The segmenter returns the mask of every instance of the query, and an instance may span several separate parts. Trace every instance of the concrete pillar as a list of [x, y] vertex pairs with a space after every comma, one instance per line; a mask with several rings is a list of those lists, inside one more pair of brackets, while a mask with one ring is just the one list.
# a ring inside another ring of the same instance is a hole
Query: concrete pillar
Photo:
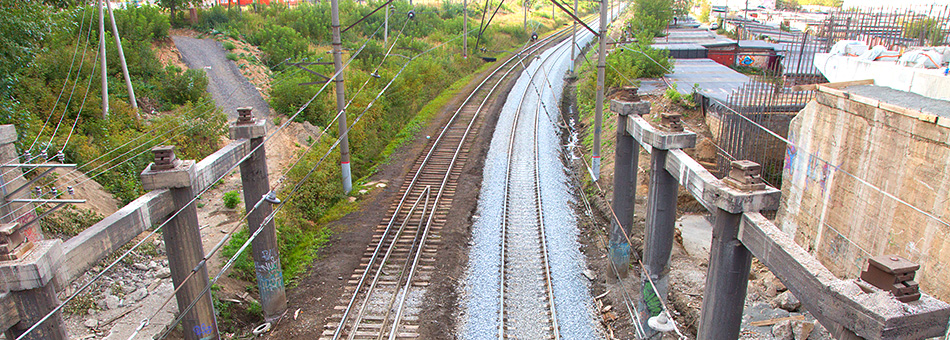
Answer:
[[247, 215], [249, 234], [253, 234], [260, 228], [264, 228], [252, 242], [252, 250], [261, 302], [266, 320], [275, 320], [287, 309], [287, 303], [280, 262], [275, 225], [272, 219], [262, 226], [264, 219], [272, 213], [272, 200], [262, 200], [270, 191], [265, 149], [262, 145], [266, 134], [266, 123], [264, 119], [254, 119], [251, 107], [238, 108], [239, 116], [238, 121], [230, 125], [230, 135], [232, 139], [250, 139], [249, 147], [251, 151], [260, 146], [240, 166], [242, 184], [246, 211], [251, 212]]
[[739, 337], [743, 308], [747, 290], [752, 255], [749, 251], [737, 238], [742, 214], [733, 214], [721, 209], [717, 208], [710, 251], [710, 257], [699, 327], [698, 339], [735, 339]]
[[[699, 326], [698, 339], [739, 338], [742, 315], [747, 289], [752, 257], [751, 253], [738, 238], [740, 223], [742, 216], [741, 212], [735, 213], [717, 207], [710, 251], [710, 258]], [[748, 192], [765, 189], [765, 186], [761, 178], [761, 166], [753, 161], [731, 161], [731, 170], [723, 180], [728, 186], [740, 192]]]
[[[68, 339], [61, 311], [52, 314], [36, 327], [33, 327], [60, 304], [55, 290], [59, 284], [57, 277], [62, 259], [62, 243], [59, 239], [31, 242], [18, 238], [23, 241], [15, 247], [24, 251], [12, 251], [14, 259], [0, 261], [0, 276], [3, 286], [8, 288], [18, 315], [18, 322], [5, 329], [5, 339], [15, 339], [29, 331], [23, 338], [30, 340], [64, 340]], [[4, 328], [12, 323], [5, 318], [3, 324]]]
[[[36, 218], [32, 203], [7, 203], [13, 199], [29, 199], [31, 189], [23, 190], [7, 197], [9, 193], [26, 184], [27, 180], [22, 177], [22, 169], [15, 167], [5, 167], [0, 167], [0, 218], [0, 223], [8, 223], [17, 222], [23, 224]], [[17, 135], [14, 125], [0, 125], [0, 164], [16, 164], [21, 162], [15, 146]], [[34, 224], [26, 228], [25, 235], [29, 241], [38, 241], [44, 239], [39, 224]], [[45, 156], [39, 158], [45, 159]], [[30, 205], [25, 207], [22, 205]]]
[[180, 309], [185, 308], [197, 299], [198, 301], [192, 309], [188, 311], [182, 320], [184, 339], [189, 340], [217, 340], [219, 336], [210, 293], [197, 298], [201, 292], [209, 283], [207, 267], [202, 265], [190, 279], [184, 280], [198, 265], [204, 256], [195, 203], [191, 200], [195, 197], [195, 163], [192, 159], [184, 161], [176, 159], [173, 146], [157, 146], [152, 149], [155, 154], [155, 162], [150, 164], [141, 174], [143, 188], [149, 190], [168, 189], [172, 197], [176, 210], [183, 209], [164, 226], [162, 232], [168, 255], [169, 266], [175, 288], [182, 287], [175, 296]]
[[[644, 240], [643, 262], [644, 270], [641, 274], [641, 297], [638, 304], [641, 315], [642, 324], [649, 337], [653, 332], [647, 323], [649, 318], [660, 314], [662, 310], [661, 301], [666, 301], [668, 292], [669, 278], [669, 262], [674, 239], [678, 185], [677, 180], [664, 169], [668, 151], [654, 148], [651, 155], [651, 166]], [[651, 285], [655, 285], [655, 291]]]
[[[626, 131], [628, 115], [636, 112], [628, 108], [635, 105], [641, 107], [645, 106], [645, 112], [649, 112], [650, 102], [625, 102], [611, 101], [611, 108], [617, 115], [614, 185], [612, 206], [617, 219], [612, 221], [609, 236], [609, 250], [608, 254], [611, 262], [621, 278], [626, 277], [630, 263], [630, 245], [627, 240], [631, 232], [634, 220], [634, 212], [638, 170], [639, 146], [635, 141], [634, 137]], [[610, 275], [611, 279], [615, 279], [614, 275]], [[633, 89], [634, 95], [637, 90]]]

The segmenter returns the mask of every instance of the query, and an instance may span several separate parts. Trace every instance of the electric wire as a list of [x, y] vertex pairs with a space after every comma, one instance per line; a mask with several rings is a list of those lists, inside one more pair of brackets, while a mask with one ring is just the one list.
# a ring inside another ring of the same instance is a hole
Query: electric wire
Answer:
[[[254, 234], [252, 234], [244, 244], [209, 283], [205, 288], [191, 304], [179, 313], [179, 317], [173, 322], [159, 338], [162, 339], [166, 337], [168, 333], [183, 317], [201, 298], [205, 294], [209, 291], [211, 286], [228, 270], [233, 263], [256, 237], [263, 228], [259, 228]], [[407, 61], [391, 80], [364, 109], [341, 136], [345, 136], [365, 114], [372, 106], [387, 90], [412, 61], [419, 57], [432, 51], [439, 47], [443, 46], [452, 41], [460, 38], [463, 34], [459, 34], [458, 36], [434, 47], [420, 53], [414, 56]], [[290, 196], [279, 204], [270, 215], [266, 218], [262, 224], [266, 224], [271, 222], [276, 214], [285, 204], [291, 200], [302, 185], [339, 144], [343, 140], [340, 136], [321, 158], [295, 186], [291, 191]]]
[[[34, 330], [53, 315], [61, 310], [66, 304], [88, 288], [93, 283], [99, 279], [107, 272], [136, 249], [148, 239], [162, 229], [166, 224], [177, 216], [199, 197], [205, 192], [211, 188], [211, 185], [199, 192], [189, 203], [184, 205], [174, 213], [164, 222], [157, 227], [150, 233], [115, 260], [92, 279], [77, 290], [71, 295], [20, 335], [15, 340], [21, 340], [28, 334]], [[265, 138], [264, 142], [249, 152], [239, 160], [220, 176], [216, 180], [220, 180], [253, 154], [270, 139], [285, 128], [292, 121], [304, 111], [319, 95], [335, 79], [346, 69], [365, 48], [370, 40], [368, 38], [359, 49], [347, 61], [342, 68], [326, 81], [322, 87], [303, 105], [298, 109], [296, 113]]]

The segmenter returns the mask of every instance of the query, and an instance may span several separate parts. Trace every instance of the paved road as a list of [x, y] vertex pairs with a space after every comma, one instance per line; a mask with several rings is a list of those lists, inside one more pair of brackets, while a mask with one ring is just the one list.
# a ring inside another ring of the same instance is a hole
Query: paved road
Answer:
[[173, 36], [172, 39], [179, 50], [186, 65], [192, 69], [205, 69], [209, 79], [208, 90], [219, 107], [227, 113], [229, 120], [237, 119], [237, 107], [250, 106], [254, 108], [255, 116], [260, 117], [269, 115], [269, 105], [261, 96], [259, 92], [242, 74], [236, 64], [226, 59], [226, 52], [220, 43], [212, 39], [198, 39], [180, 36]]

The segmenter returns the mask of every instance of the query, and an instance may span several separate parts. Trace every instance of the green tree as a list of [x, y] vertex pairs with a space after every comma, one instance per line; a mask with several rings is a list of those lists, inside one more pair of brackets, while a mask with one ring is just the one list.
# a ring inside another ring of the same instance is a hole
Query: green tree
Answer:
[[193, 5], [201, 4], [201, 0], [157, 0], [158, 5], [164, 8], [169, 9], [172, 22], [175, 22], [176, 14], [177, 9]]
[[0, 83], [0, 96], [6, 97], [10, 94], [10, 90], [15, 81], [17, 71], [31, 64], [37, 53], [43, 50], [41, 42], [50, 32], [49, 18], [45, 7], [38, 1], [28, 0], [20, 1], [0, 1]]
[[920, 44], [927, 44], [933, 46], [941, 44], [946, 39], [946, 34], [937, 20], [932, 18], [927, 18], [923, 19], [919, 19], [911, 22], [904, 23], [902, 31], [904, 37], [914, 39], [918, 39]]
[[668, 23], [673, 17], [674, 13], [672, 0], [637, 0], [634, 5], [634, 17], [626, 23], [631, 32], [650, 32], [654, 36], [660, 36]]

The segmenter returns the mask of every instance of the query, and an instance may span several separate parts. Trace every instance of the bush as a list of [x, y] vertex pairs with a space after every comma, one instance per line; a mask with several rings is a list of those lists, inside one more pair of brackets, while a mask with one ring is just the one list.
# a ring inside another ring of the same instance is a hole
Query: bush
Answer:
[[237, 54], [230, 52], [226, 54], [226, 58], [229, 60], [233, 61], [237, 61], [239, 58]]
[[158, 91], [161, 99], [166, 109], [171, 105], [180, 105], [189, 102], [196, 102], [206, 96], [206, 89], [208, 84], [208, 80], [204, 71], [200, 70], [191, 69], [181, 72], [181, 69], [173, 65], [169, 65], [165, 70]]
[[223, 197], [224, 206], [229, 209], [233, 209], [237, 207], [237, 206], [241, 201], [240, 195], [239, 191], [231, 191], [224, 194]]
[[276, 25], [272, 23], [268, 23], [264, 27], [248, 36], [248, 42], [255, 45], [259, 46], [264, 55], [262, 60], [265, 64], [273, 69], [285, 60], [298, 58], [308, 53], [309, 49], [309, 43], [301, 34], [289, 27]]
[[225, 49], [229, 51], [233, 50], [236, 47], [233, 42], [229, 41], [225, 41], [222, 45], [224, 49]]

